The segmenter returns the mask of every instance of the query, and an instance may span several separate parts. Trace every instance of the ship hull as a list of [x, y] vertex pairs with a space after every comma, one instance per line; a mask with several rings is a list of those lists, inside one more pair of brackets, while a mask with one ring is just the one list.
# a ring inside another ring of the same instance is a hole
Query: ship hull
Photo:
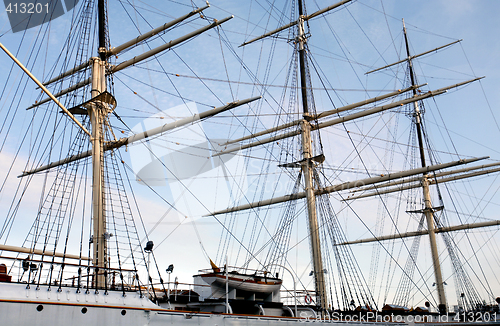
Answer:
[[63, 287], [60, 292], [57, 287], [40, 286], [37, 290], [36, 285], [28, 288], [26, 284], [14, 283], [0, 283], [0, 307], [1, 325], [15, 326], [19, 325], [42, 326], [68, 326], [109, 325], [116, 326], [135, 325], [154, 325], [207, 326], [220, 325], [233, 326], [264, 325], [268, 326], [279, 325], [296, 325], [308, 321], [322, 321], [310, 316], [301, 318], [212, 313], [193, 312], [164, 309], [156, 305], [148, 299], [133, 292], [127, 292], [125, 297], [121, 291], [100, 291], [96, 294], [94, 289], [88, 292], [84, 289], [78, 294], [75, 288]]
[[[84, 288], [79, 294], [74, 287], [63, 287], [59, 291], [57, 286], [42, 286], [38, 288], [33, 285], [28, 288], [26, 284], [16, 283], [0, 283], [0, 307], [1, 325], [59, 326], [110, 325], [114, 326], [137, 325], [148, 325], [211, 326], [215, 325], [236, 326], [262, 325], [271, 326], [297, 325], [311, 322], [341, 325], [356, 323], [358, 325], [373, 325], [374, 321], [368, 322], [361, 318], [346, 317], [338, 319], [334, 318], [327, 318], [299, 313], [299, 318], [289, 317], [257, 316], [237, 314], [207, 313], [170, 310], [159, 307], [145, 297], [137, 293], [128, 291], [124, 297], [122, 291], [100, 291], [96, 293], [94, 289], [87, 292]], [[411, 321], [406, 319], [402, 321], [381, 319], [375, 325], [443, 325], [434, 319], [430, 322], [417, 323], [415, 317]], [[446, 324], [459, 325], [469, 325], [472, 323], [454, 322], [448, 319]], [[500, 324], [495, 320], [485, 323], [489, 326]]]

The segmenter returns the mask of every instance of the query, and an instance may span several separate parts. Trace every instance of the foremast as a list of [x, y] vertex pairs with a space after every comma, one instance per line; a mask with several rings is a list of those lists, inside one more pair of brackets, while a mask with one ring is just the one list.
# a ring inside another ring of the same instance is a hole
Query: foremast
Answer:
[[[443, 313], [447, 311], [446, 298], [444, 288], [444, 283], [440, 263], [435, 231], [436, 227], [434, 220], [434, 209], [432, 205], [429, 184], [429, 173], [423, 173], [422, 178], [422, 186], [424, 201], [424, 207], [423, 212], [425, 216], [428, 232], [432, 259], [439, 304], [438, 308], [441, 313]], [[416, 129], [418, 143], [420, 156], [421, 166], [426, 168], [426, 162], [422, 132], [422, 113], [419, 107], [418, 100], [413, 103], [414, 110], [413, 113]], [[406, 28], [403, 21], [403, 27], [405, 44], [408, 60], [409, 74], [412, 87], [417, 84], [415, 74], [413, 68], [412, 58], [410, 52]], [[413, 96], [417, 95], [416, 89], [413, 89]]]
[[[104, 273], [107, 266], [107, 255], [106, 222], [104, 192], [103, 153], [103, 133], [102, 122], [104, 118], [102, 103], [95, 101], [88, 108], [88, 116], [89, 114], [92, 130], [92, 136], [91, 140], [92, 148], [92, 189], [93, 235], [92, 239], [93, 247], [93, 264], [95, 268], [95, 280], [97, 288], [104, 287], [105, 278]], [[106, 63], [99, 58], [95, 57], [91, 59], [92, 63], [92, 89], [91, 94], [93, 99], [106, 90], [104, 69]]]
[[[127, 145], [136, 142], [143, 141], [149, 137], [167, 132], [175, 129], [224, 112], [259, 99], [260, 96], [230, 102], [222, 106], [160, 126], [144, 132], [123, 138], [105, 141], [104, 129], [107, 124], [108, 115], [116, 108], [116, 100], [107, 90], [106, 82], [107, 76], [134, 65], [187, 41], [209, 30], [217, 27], [233, 18], [233, 15], [222, 19], [214, 19], [211, 23], [132, 58], [114, 66], [107, 61], [109, 57], [116, 56], [124, 50], [134, 47], [139, 43], [159, 34], [197, 14], [201, 14], [210, 5], [195, 9], [188, 13], [116, 47], [110, 48], [107, 38], [106, 13], [106, 0], [98, 0], [98, 57], [94, 57], [80, 64], [42, 84], [11, 54], [0, 43], [0, 47], [26, 72], [49, 97], [32, 105], [28, 109], [35, 108], [52, 100], [87, 134], [92, 145], [92, 149], [28, 171], [24, 171], [20, 177], [27, 176], [86, 158], [92, 156], [92, 233], [90, 241], [92, 245], [92, 268], [93, 286], [97, 289], [108, 288], [107, 277], [109, 266], [107, 242], [112, 235], [106, 231], [106, 211], [104, 159], [104, 153]], [[56, 98], [91, 84], [91, 99], [88, 101], [68, 110]], [[91, 68], [91, 77], [71, 86], [54, 95], [44, 87], [52, 84], [87, 68]], [[92, 129], [90, 133], [73, 115], [73, 111], [77, 114], [88, 114]]]
[[[92, 236], [93, 248], [94, 280], [96, 288], [102, 288], [106, 287], [107, 249], [106, 217], [105, 211], [104, 188], [103, 153], [104, 136], [103, 131], [103, 121], [106, 117], [106, 109], [101, 101], [94, 101], [87, 108], [90, 119], [92, 130], [92, 136], [91, 140], [92, 148], [92, 186], [93, 238]], [[106, 63], [106, 29], [105, 0], [99, 0], [98, 3], [99, 49], [98, 47], [99, 57], [91, 57], [91, 95], [92, 99], [106, 91], [106, 77], [105, 73]]]

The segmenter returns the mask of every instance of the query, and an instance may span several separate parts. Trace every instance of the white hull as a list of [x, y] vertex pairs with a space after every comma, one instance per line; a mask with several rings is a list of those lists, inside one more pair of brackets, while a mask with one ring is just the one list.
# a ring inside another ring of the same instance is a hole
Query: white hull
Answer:
[[121, 292], [111, 291], [106, 294], [101, 290], [97, 295], [93, 289], [86, 294], [84, 289], [78, 294], [75, 288], [64, 288], [59, 292], [57, 286], [52, 286], [49, 292], [48, 286], [40, 286], [38, 291], [35, 284], [26, 289], [26, 284], [0, 283], [0, 316], [2, 316], [2, 325], [83, 325], [148, 325], [151, 310], [158, 307], [146, 298], [140, 298], [139, 294], [129, 292], [124, 298]]
[[15, 326], [20, 325], [74, 326], [103, 325], [117, 326], [126, 325], [228, 325], [286, 325], [304, 322], [304, 319], [298, 318], [233, 315], [185, 312], [163, 309], [153, 303], [145, 297], [141, 298], [138, 293], [128, 292], [125, 298], [120, 291], [110, 291], [106, 295], [102, 290], [97, 294], [92, 290], [86, 294], [84, 289], [81, 293], [76, 293], [76, 288], [62, 288], [61, 292], [57, 292], [58, 286], [53, 286], [49, 292], [47, 286], [41, 286], [38, 291], [34, 285], [27, 289], [26, 284], [6, 283], [0, 283], [0, 307], [1, 325]]
[[[324, 322], [330, 324], [348, 324], [344, 322], [320, 321], [311, 316], [301, 318], [223, 314], [185, 312], [163, 309], [153, 303], [145, 297], [141, 298], [138, 293], [128, 292], [125, 298], [120, 291], [109, 291], [107, 295], [101, 290], [97, 295], [94, 291], [77, 293], [75, 288], [63, 288], [61, 292], [57, 292], [58, 288], [53, 286], [49, 292], [47, 286], [41, 286], [38, 291], [34, 285], [27, 289], [26, 284], [8, 283], [0, 283], [0, 307], [1, 325], [14, 326], [18, 325], [43, 326], [73, 326], [104, 325], [114, 326], [129, 325], [154, 325], [211, 326], [218, 325], [237, 326], [260, 325], [297, 325], [309, 321]], [[377, 323], [383, 325], [388, 323]]]
[[[365, 322], [356, 318], [350, 321], [326, 320], [319, 319], [309, 314], [300, 314], [301, 318], [203, 313], [177, 311], [160, 308], [145, 297], [141, 298], [138, 293], [128, 292], [124, 298], [121, 291], [109, 291], [107, 295], [101, 290], [97, 295], [94, 291], [77, 293], [75, 288], [63, 288], [60, 293], [57, 286], [48, 291], [48, 286], [40, 286], [38, 291], [34, 285], [27, 289], [26, 284], [8, 283], [0, 283], [0, 307], [1, 325], [14, 326], [18, 325], [43, 326], [69, 326], [108, 325], [112, 326], [131, 325], [155, 325], [210, 326], [219, 325], [236, 326], [261, 325], [265, 326], [280, 325], [297, 325], [307, 322], [323, 323], [341, 325], [349, 324], [364, 325], [374, 325], [374, 322]], [[397, 325], [415, 325], [415, 318], [408, 322], [403, 322], [399, 319]], [[396, 325], [382, 319], [375, 325]], [[431, 322], [417, 324], [443, 324], [435, 319]], [[465, 325], [469, 323], [454, 323], [452, 319], [446, 321], [456, 325]], [[492, 325], [497, 323], [493, 322], [488, 324]]]

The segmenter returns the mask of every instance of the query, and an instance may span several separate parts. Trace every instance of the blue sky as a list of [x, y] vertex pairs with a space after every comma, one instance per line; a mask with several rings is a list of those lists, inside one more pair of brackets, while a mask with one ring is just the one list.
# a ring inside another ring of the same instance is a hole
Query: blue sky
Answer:
[[[437, 138], [433, 144], [442, 154], [442, 161], [457, 158], [456, 151], [465, 157], [491, 155], [494, 160], [500, 160], [500, 149], [496, 141], [500, 135], [499, 91], [500, 77], [497, 59], [500, 48], [497, 16], [500, 11], [500, 2], [493, 0], [466, 1], [462, 0], [419, 1], [415, 0], [358, 0], [341, 11], [336, 11], [311, 22], [310, 50], [332, 85], [336, 89], [334, 102], [336, 106], [354, 102], [401, 87], [389, 81], [388, 72], [364, 77], [366, 71], [400, 59], [402, 18], [406, 21], [413, 54], [423, 52], [458, 39], [465, 39], [462, 43], [422, 59], [416, 65], [420, 83], [429, 83], [425, 90], [435, 89], [477, 76], [487, 76], [482, 81], [430, 103], [427, 109], [429, 133]], [[184, 103], [176, 94], [180, 94], [188, 101], [196, 101], [200, 112], [233, 100], [254, 96], [259, 91], [243, 83], [252, 80], [240, 67], [236, 58], [215, 32], [211, 31], [180, 48], [161, 56], [161, 68], [154, 60], [115, 77], [115, 92], [118, 102], [118, 111], [131, 127], [156, 113]], [[258, 63], [259, 58], [267, 59], [269, 46], [256, 43], [243, 49], [236, 47], [243, 42], [279, 26], [276, 11], [269, 19], [265, 9], [270, 1], [214, 1], [206, 12], [207, 17], [220, 19], [232, 14], [236, 17], [224, 24], [223, 30], [234, 50], [261, 82], [276, 85], [282, 83], [290, 46], [280, 39], [268, 79], [264, 80], [265, 66]], [[191, 1], [110, 1], [110, 37], [112, 47], [120, 44], [149, 29], [160, 25], [191, 10]], [[199, 268], [208, 267], [204, 250], [215, 257], [220, 233], [217, 223], [206, 219], [196, 222], [197, 228], [204, 228], [200, 236], [191, 225], [182, 226], [178, 235], [172, 235], [162, 246], [169, 254], [161, 255], [161, 265], [175, 264], [177, 274], [183, 282], [191, 282], [190, 276]], [[44, 81], [66, 35], [60, 32], [68, 27], [73, 11], [51, 22], [49, 44], [40, 55], [47, 58], [46, 65], [34, 66], [34, 74]], [[10, 32], [7, 17], [4, 11], [0, 16], [0, 41], [14, 53], [23, 36], [24, 44], [19, 53], [20, 61], [27, 62], [30, 45], [39, 38], [36, 29], [30, 29], [26, 34]], [[168, 206], [142, 186], [136, 186], [148, 230], [168, 211]], [[352, 150], [345, 138], [339, 141], [333, 137], [342, 130], [334, 130], [323, 137], [328, 166], [340, 165], [339, 156]], [[199, 19], [161, 39], [157, 39], [117, 58], [116, 63], [208, 23]], [[224, 127], [231, 126], [231, 130], [219, 135], [219, 123], [204, 124], [206, 134], [228, 139], [249, 132], [234, 119]], [[23, 132], [28, 114], [20, 109], [16, 129], [9, 134], [6, 151], [10, 155]], [[179, 221], [178, 216], [172, 216], [170, 221], [161, 225], [153, 239], [159, 244]], [[328, 110], [332, 105], [325, 93], [318, 92], [316, 102], [318, 111]], [[254, 107], [270, 105], [280, 96], [281, 89], [270, 87], [268, 95], [274, 96]], [[0, 81], [3, 85], [11, 61], [2, 53]], [[306, 3], [308, 14], [333, 2], [319, 0]], [[38, 93], [33, 84], [28, 84], [26, 106], [34, 101]], [[495, 193], [497, 184], [483, 183], [478, 193]], [[158, 78], [161, 74], [147, 72], [144, 68], [155, 70], [165, 69], [173, 82]], [[256, 130], [274, 124], [274, 118], [265, 118]], [[366, 154], [371, 166], [380, 169], [377, 157]], [[172, 193], [165, 187], [160, 194], [172, 201]], [[347, 236], [360, 237], [363, 233], [350, 228]], [[260, 173], [261, 164], [256, 164], [248, 173]], [[134, 78], [154, 85], [157, 90], [136, 82]], [[368, 123], [356, 126], [361, 131], [370, 131]], [[129, 2], [141, 7], [137, 13], [130, 10]], [[235, 114], [246, 114], [248, 107], [236, 109]], [[185, 263], [186, 251], [192, 254], [191, 263]], [[499, 216], [490, 216], [494, 210], [487, 210], [483, 213], [491, 219]], [[8, 106], [5, 94], [0, 109]], [[219, 82], [226, 79], [244, 84]], [[168, 96], [158, 89], [170, 92], [175, 96]], [[196, 5], [203, 6], [205, 2], [195, 1]], [[400, 141], [405, 142], [407, 136], [401, 135]], [[277, 2], [276, 7], [281, 9], [284, 5]], [[18, 236], [21, 240], [25, 232], [19, 232]], [[304, 258], [297, 265], [306, 264]], [[22, 74], [14, 68], [16, 76]], [[273, 179], [277, 184], [282, 179]], [[196, 75], [203, 79], [191, 78]]]

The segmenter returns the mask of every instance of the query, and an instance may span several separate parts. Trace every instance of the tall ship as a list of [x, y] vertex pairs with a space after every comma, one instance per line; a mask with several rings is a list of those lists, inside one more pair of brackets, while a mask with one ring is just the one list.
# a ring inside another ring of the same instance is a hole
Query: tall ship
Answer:
[[5, 6], [11, 29], [0, 36], [3, 69], [0, 99], [0, 222], [0, 314], [5, 325], [89, 325], [288, 325], [302, 322], [376, 324], [500, 323], [500, 282], [496, 274], [500, 260], [498, 251], [500, 168], [495, 139], [500, 131], [495, 106], [485, 91], [483, 78], [448, 54], [460, 51], [463, 42], [423, 30], [416, 22], [392, 16], [388, 10], [403, 3], [369, 0], [249, 2], [64, 0], [33, 5], [32, 12], [18, 4]]

